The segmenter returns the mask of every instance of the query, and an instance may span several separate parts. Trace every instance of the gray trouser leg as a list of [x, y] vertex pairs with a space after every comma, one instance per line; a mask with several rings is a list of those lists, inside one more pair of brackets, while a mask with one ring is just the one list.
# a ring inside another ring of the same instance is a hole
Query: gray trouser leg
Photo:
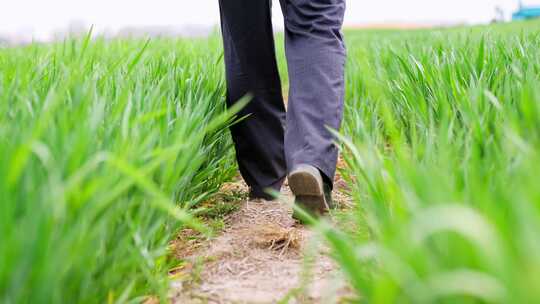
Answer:
[[343, 113], [344, 91], [344, 71], [346, 52], [341, 31], [345, 9], [345, 0], [282, 0], [282, 6], [285, 16], [285, 39], [290, 81], [290, 86], [285, 145], [287, 163], [290, 170], [300, 164], [310, 164], [319, 168], [324, 174], [327, 182], [332, 181], [335, 174], [338, 155], [338, 150], [334, 142], [334, 138], [327, 128], [336, 130], [340, 129]]
[[340, 129], [343, 111], [345, 50], [341, 30], [345, 8], [345, 0], [281, 0], [285, 21], [286, 52], [289, 69], [290, 87], [288, 112], [286, 116], [287, 127], [284, 135], [285, 112], [275, 55], [271, 21], [271, 0], [220, 0], [227, 80], [227, 100], [230, 105], [247, 93], [252, 93], [254, 98], [242, 112], [252, 116], [231, 128], [241, 172], [248, 185], [255, 191], [270, 187], [277, 189], [281, 184], [288, 168], [290, 172], [298, 164], [310, 164], [320, 169], [327, 182], [331, 183], [335, 174], [338, 151], [334, 143], [334, 138], [327, 128]]
[[249, 92], [254, 97], [250, 102], [241, 112], [239, 116], [250, 115], [246, 119], [232, 127], [231, 131], [235, 145], [239, 168], [244, 179], [251, 189], [253, 197], [266, 197], [264, 190], [268, 188], [279, 190], [286, 175], [286, 164], [284, 152], [284, 127], [286, 114], [282, 94], [282, 89], [277, 66], [271, 21], [271, 3], [267, 0], [220, 0], [222, 35], [223, 33], [227, 84], [227, 100], [229, 107]]

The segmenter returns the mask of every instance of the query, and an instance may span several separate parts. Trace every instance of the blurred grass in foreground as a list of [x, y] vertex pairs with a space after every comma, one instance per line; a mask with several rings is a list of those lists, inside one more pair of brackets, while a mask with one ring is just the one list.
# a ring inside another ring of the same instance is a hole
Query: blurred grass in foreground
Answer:
[[220, 47], [218, 40], [174, 41], [165, 40], [139, 41], [113, 41], [81, 39], [56, 44], [0, 49], [0, 303], [121, 303], [146, 294], [167, 295], [166, 273], [173, 262], [166, 258], [168, 241], [182, 225], [201, 226], [185, 210], [204, 200], [235, 172], [226, 126], [232, 119], [224, 113], [222, 69], [218, 63]]
[[341, 232], [327, 227], [324, 231], [334, 250], [335, 257], [347, 274], [363, 303], [539, 303], [540, 297], [540, 191], [538, 175], [540, 168], [540, 22], [530, 22], [509, 25], [443, 30], [423, 30], [407, 32], [347, 32], [349, 55], [346, 117], [342, 136], [348, 168], [345, 172], [357, 207], [354, 217], [360, 234]]

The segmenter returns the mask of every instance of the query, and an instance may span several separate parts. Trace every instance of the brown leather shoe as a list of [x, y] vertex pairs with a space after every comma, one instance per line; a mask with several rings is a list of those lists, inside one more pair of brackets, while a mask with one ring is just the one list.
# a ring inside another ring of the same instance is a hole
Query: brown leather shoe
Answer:
[[[333, 207], [330, 187], [324, 183], [320, 172], [316, 167], [305, 164], [297, 167], [289, 174], [288, 179], [289, 186], [295, 196], [295, 204], [296, 204], [312, 215], [317, 216], [324, 215]], [[294, 213], [293, 218], [298, 219], [298, 214]]]

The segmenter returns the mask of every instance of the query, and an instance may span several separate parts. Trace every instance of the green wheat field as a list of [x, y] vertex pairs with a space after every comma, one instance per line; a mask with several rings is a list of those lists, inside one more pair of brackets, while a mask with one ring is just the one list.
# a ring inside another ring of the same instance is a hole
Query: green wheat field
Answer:
[[[235, 110], [225, 111], [222, 48], [218, 34], [206, 39], [109, 40], [85, 37], [56, 43], [0, 48], [0, 303], [140, 303], [149, 295], [167, 296], [167, 272], [176, 265], [166, 246], [180, 229], [190, 227], [208, 234], [210, 229], [196, 215], [200, 205], [236, 175], [233, 151], [227, 127], [236, 121]], [[540, 79], [540, 22], [527, 22], [479, 27], [402, 31], [346, 30], [348, 51], [346, 112], [342, 131], [337, 135], [347, 166], [342, 171], [356, 207], [340, 215], [344, 229], [321, 221], [313, 224], [332, 248], [332, 254], [357, 294], [359, 303], [540, 303]], [[281, 38], [278, 34], [278, 55], [285, 85], [287, 81]]]

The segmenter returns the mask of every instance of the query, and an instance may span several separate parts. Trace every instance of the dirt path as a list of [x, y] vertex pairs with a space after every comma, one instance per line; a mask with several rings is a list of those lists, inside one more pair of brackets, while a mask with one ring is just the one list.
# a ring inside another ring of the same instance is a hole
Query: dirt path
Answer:
[[[189, 272], [189, 280], [182, 276], [173, 284], [172, 298], [175, 303], [337, 303], [350, 295], [336, 265], [328, 256], [328, 250], [320, 242], [312, 231], [294, 221], [291, 217], [292, 194], [285, 186], [280, 201], [273, 202], [244, 200], [240, 202], [239, 210], [226, 217], [224, 229], [221, 234], [212, 239], [199, 242], [195, 241], [190, 247], [183, 247], [182, 258], [189, 262], [181, 269], [181, 273]], [[240, 182], [226, 185], [226, 191], [244, 192], [248, 190]]]

